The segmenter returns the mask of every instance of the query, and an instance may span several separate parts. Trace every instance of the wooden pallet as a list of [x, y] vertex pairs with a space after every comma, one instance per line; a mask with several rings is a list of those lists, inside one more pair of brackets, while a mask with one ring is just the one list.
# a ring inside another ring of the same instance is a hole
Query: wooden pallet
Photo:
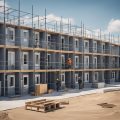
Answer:
[[38, 112], [38, 111], [47, 112], [55, 110], [60, 108], [60, 102], [54, 101], [55, 100], [51, 100], [41, 99], [43, 100], [39, 100], [28, 102], [25, 103], [25, 109], [28, 110], [33, 110], [33, 109]]

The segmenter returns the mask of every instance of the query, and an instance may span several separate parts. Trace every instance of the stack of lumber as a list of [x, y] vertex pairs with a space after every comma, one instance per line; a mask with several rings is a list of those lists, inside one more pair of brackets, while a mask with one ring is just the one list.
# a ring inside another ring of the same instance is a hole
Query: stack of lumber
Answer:
[[48, 93], [47, 92], [47, 84], [38, 84], [40, 85], [36, 85], [35, 88], [35, 95], [38, 96], [42, 94]]

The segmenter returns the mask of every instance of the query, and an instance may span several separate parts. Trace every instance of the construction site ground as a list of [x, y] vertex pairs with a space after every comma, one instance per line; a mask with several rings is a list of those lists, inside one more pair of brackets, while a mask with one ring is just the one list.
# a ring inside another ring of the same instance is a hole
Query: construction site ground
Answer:
[[[71, 91], [71, 93], [67, 93], [63, 95], [63, 92], [55, 92], [48, 96], [48, 95], [37, 98], [35, 98], [32, 100], [39, 99], [47, 98], [52, 99], [56, 99], [69, 100], [69, 105], [67, 105], [63, 108], [50, 112], [45, 113], [27, 110], [25, 110], [24, 105], [25, 101], [29, 101], [33, 99], [30, 98], [29, 100], [27, 99], [21, 100], [17, 98], [11, 99], [11, 101], [9, 101], [10, 97], [9, 99], [5, 101], [3, 97], [0, 102], [0, 106], [2, 106], [1, 103], [5, 103], [6, 101], [6, 106], [12, 106], [12, 107], [9, 107], [9, 111], [7, 107], [5, 111], [0, 110], [2, 111], [0, 112], [6, 112], [8, 115], [9, 119], [2, 118], [1, 120], [62, 120], [102, 120], [120, 120], [120, 87], [118, 86], [114, 86], [116, 87], [111, 87], [100, 89], [88, 90], [84, 91], [80, 91], [76, 90], [76, 92]], [[14, 108], [12, 108], [14, 106], [9, 104], [11, 103], [9, 102], [13, 102], [15, 103]], [[15, 107], [15, 105], [17, 105], [18, 102], [20, 105]]]

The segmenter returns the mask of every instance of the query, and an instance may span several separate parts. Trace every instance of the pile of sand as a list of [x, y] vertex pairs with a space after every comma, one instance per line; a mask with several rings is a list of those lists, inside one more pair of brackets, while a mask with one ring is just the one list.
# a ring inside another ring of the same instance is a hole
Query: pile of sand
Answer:
[[4, 112], [0, 112], [0, 120], [11, 120], [8, 115], [8, 113]]

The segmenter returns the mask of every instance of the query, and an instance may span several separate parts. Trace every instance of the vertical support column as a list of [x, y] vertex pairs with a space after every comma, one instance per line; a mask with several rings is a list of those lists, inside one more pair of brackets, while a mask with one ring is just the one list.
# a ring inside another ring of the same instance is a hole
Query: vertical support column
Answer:
[[[81, 25], [82, 37], [82, 62], [83, 60], [82, 65], [83, 63], [82, 68], [83, 68], [82, 77], [83, 83], [84, 81], [84, 29], [83, 31], [84, 27], [81, 23]], [[83, 26], [83, 27], [82, 28], [82, 26]]]
[[[29, 62], [31, 62], [32, 67], [31, 67], [34, 71], [33, 73], [29, 73], [29, 81], [31, 81], [29, 82], [29, 93], [32, 92], [35, 90], [35, 58], [34, 55], [35, 55], [35, 51], [34, 51], [34, 43], [35, 43], [35, 26], [34, 26], [34, 20], [33, 19], [34, 18], [34, 8], [32, 4], [32, 31], [31, 32], [32, 33], [32, 36], [30, 37], [33, 44], [33, 45], [31, 45], [33, 47], [33, 51], [29, 52], [29, 54], [32, 54], [28, 56], [32, 56], [30, 60], [30, 57], [29, 57]], [[32, 78], [32, 79], [31, 78]], [[31, 80], [30, 79], [31, 79]]]
[[7, 1], [4, 0], [4, 39], [5, 43], [4, 41], [5, 46], [4, 51], [4, 72], [5, 70], [4, 75], [4, 97], [6, 94], [6, 90], [5, 92], [6, 88], [6, 83], [5, 85], [6, 81], [6, 20], [5, 16], [6, 12], [5, 11], [5, 6], [6, 8], [5, 3]]
[[46, 43], [45, 47], [46, 46], [45, 59], [45, 70], [46, 68], [45, 77], [45, 83], [48, 83], [48, 72], [47, 74], [48, 70], [48, 54], [47, 56], [48, 53], [48, 49], [47, 51], [48, 47], [48, 43], [47, 34], [47, 30], [46, 26], [47, 28], [46, 23], [47, 23], [46, 19], [47, 21], [46, 14], [46, 7], [45, 10], [45, 45]]

